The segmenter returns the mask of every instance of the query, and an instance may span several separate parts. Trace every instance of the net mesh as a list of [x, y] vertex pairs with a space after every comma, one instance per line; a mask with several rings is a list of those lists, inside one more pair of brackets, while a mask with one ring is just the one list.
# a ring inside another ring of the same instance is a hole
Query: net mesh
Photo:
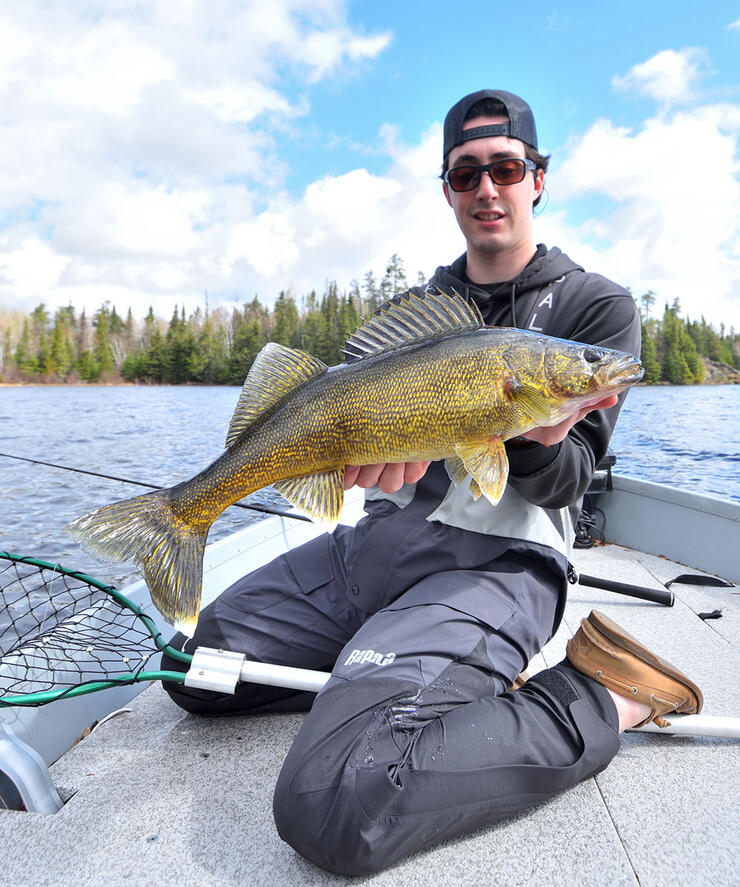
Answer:
[[129, 676], [132, 683], [158, 651], [149, 631], [136, 613], [123, 606], [103, 590], [92, 585], [89, 577], [47, 565], [0, 557], [0, 702], [6, 697], [74, 687], [94, 681], [121, 680]]

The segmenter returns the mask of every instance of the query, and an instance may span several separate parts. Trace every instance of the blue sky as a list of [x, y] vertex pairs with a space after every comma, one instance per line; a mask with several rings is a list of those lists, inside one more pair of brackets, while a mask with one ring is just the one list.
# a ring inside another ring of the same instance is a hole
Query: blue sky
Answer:
[[506, 88], [525, 96], [535, 111], [541, 146], [554, 155], [547, 181], [549, 203], [537, 218], [538, 239], [561, 248], [577, 261], [640, 292], [656, 291], [656, 311], [679, 297], [684, 313], [740, 329], [740, 7], [729, 3], [514, 4], [311, 0], [151, 2], [29, 2], [0, 7], [0, 164], [0, 311], [68, 304], [95, 310], [104, 300], [142, 317], [150, 304], [165, 318], [175, 305], [237, 303], [258, 294], [267, 304], [284, 288], [299, 296], [334, 279], [344, 287], [370, 269], [379, 276], [392, 252], [400, 254], [412, 279], [454, 259], [465, 247], [440, 190], [441, 122], [449, 106], [464, 94], [485, 87]]

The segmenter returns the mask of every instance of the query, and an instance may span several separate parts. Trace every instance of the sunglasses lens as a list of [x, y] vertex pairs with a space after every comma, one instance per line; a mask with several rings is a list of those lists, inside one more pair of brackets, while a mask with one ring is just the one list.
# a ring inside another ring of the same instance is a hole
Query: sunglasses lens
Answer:
[[503, 185], [515, 184], [523, 180], [525, 167], [522, 160], [512, 158], [494, 163], [491, 167], [492, 177], [497, 184]]
[[525, 173], [525, 162], [517, 157], [494, 162], [488, 165], [478, 166], [462, 166], [454, 168], [448, 171], [446, 180], [451, 188], [457, 192], [469, 191], [477, 188], [483, 170], [487, 170], [496, 184], [501, 185], [512, 185], [522, 181]]
[[449, 170], [447, 178], [448, 183], [453, 190], [459, 192], [473, 189], [477, 186], [480, 176], [480, 170], [473, 166], [462, 166]]

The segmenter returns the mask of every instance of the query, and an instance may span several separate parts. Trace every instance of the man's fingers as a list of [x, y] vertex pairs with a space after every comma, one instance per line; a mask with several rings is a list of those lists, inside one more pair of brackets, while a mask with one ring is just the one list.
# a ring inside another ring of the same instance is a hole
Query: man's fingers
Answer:
[[419, 481], [424, 475], [430, 464], [429, 460], [422, 462], [411, 462], [405, 464], [404, 479], [405, 483], [413, 484]]
[[584, 406], [570, 417], [553, 426], [536, 428], [524, 433], [522, 437], [535, 441], [549, 447], [562, 441], [567, 435], [571, 428], [592, 411], [600, 409], [607, 409], [615, 406], [618, 400], [617, 395], [610, 395], [593, 403]]
[[431, 462], [410, 462], [408, 463], [380, 463], [358, 467], [359, 466], [345, 466], [344, 488], [348, 489], [355, 485], [364, 488], [379, 486], [384, 492], [389, 493], [397, 492], [405, 483], [416, 483], [424, 474]]
[[360, 470], [360, 466], [348, 466], [345, 467], [344, 481], [343, 485], [345, 490], [348, 490], [356, 484]]
[[363, 466], [359, 468], [355, 483], [362, 488], [369, 488], [378, 485], [379, 480], [385, 465], [384, 463], [378, 463]]
[[387, 463], [384, 467], [380, 475], [378, 483], [383, 492], [390, 493], [396, 492], [403, 486], [404, 480], [404, 471], [405, 467], [404, 463]]

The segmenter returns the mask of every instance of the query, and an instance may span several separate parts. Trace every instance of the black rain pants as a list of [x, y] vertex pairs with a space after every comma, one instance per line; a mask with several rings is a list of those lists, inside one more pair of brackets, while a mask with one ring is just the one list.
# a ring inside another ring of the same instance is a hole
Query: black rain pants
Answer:
[[[274, 814], [280, 836], [311, 862], [331, 872], [354, 875], [374, 873], [425, 847], [495, 822], [541, 802], [603, 769], [619, 749], [617, 712], [606, 690], [564, 662], [536, 675], [514, 693], [506, 689], [555, 632], [562, 610], [566, 582], [543, 563], [511, 549], [472, 569], [446, 569], [444, 543], [391, 571], [382, 546], [372, 546], [373, 557], [356, 558], [357, 544], [373, 525], [364, 520], [357, 529], [340, 527], [239, 580], [201, 613], [195, 636], [184, 647], [191, 653], [198, 645], [233, 650], [260, 661], [330, 671], [333, 677], [319, 695], [250, 684], [240, 685], [234, 697], [165, 683], [173, 700], [189, 712], [210, 715], [309, 710], [284, 764], [275, 789]], [[165, 656], [162, 668], [182, 670], [183, 666]]]

